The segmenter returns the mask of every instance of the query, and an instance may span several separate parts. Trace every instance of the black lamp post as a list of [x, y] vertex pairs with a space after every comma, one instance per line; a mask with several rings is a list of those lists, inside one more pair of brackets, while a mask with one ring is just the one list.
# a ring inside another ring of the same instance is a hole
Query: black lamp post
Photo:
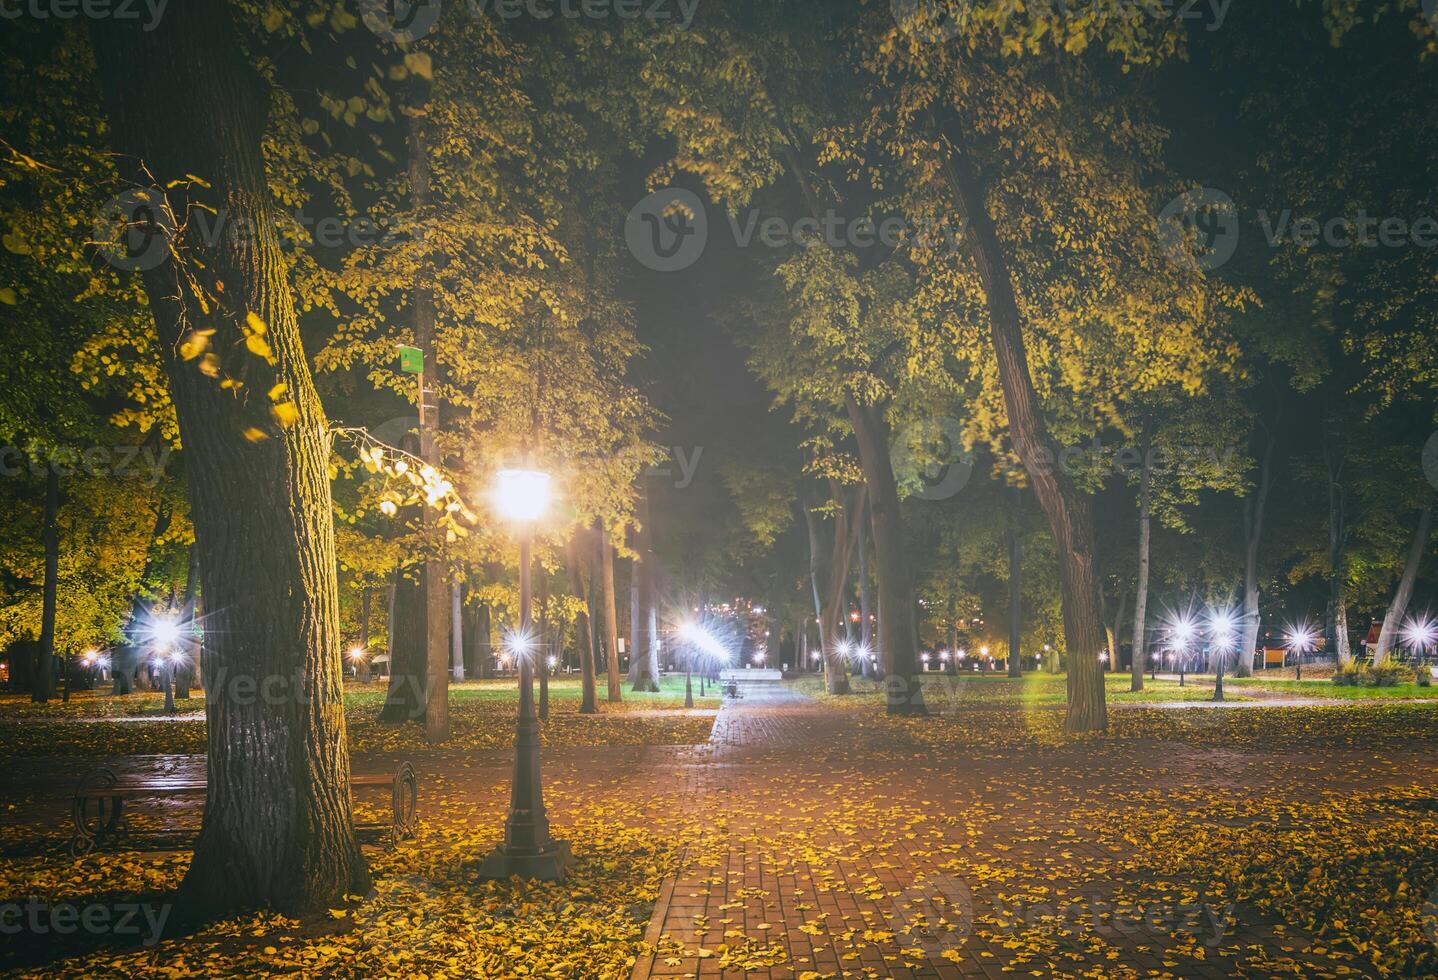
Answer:
[[514, 876], [544, 880], [563, 880], [570, 857], [568, 844], [551, 838], [541, 785], [539, 726], [534, 704], [532, 659], [537, 645], [530, 634], [532, 613], [531, 578], [531, 544], [534, 522], [542, 513], [549, 496], [549, 479], [546, 474], [520, 470], [500, 471], [495, 500], [500, 513], [520, 524], [520, 629], [514, 640], [513, 654], [519, 661], [519, 702], [516, 735], [516, 758], [513, 772], [510, 809], [506, 819], [504, 839], [484, 860], [479, 873], [486, 879], [504, 879]]

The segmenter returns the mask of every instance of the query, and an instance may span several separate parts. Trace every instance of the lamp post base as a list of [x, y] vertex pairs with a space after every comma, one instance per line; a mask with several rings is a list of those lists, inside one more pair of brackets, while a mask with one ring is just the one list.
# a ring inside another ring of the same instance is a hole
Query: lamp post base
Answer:
[[516, 876], [529, 879], [548, 881], [561, 881], [565, 879], [567, 868], [573, 862], [568, 842], [551, 840], [548, 845], [535, 851], [527, 849], [523, 852], [510, 852], [502, 842], [484, 858], [480, 868], [480, 876], [485, 879], [503, 880]]

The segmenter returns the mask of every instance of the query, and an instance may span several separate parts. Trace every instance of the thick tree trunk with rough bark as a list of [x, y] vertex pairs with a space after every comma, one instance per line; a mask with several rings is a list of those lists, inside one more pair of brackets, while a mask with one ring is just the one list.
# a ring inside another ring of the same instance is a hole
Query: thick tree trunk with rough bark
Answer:
[[1068, 474], [1053, 462], [1060, 458], [1050, 440], [1027, 364], [1022, 318], [1008, 265], [988, 208], [985, 191], [960, 143], [951, 136], [948, 155], [944, 161], [944, 174], [970, 235], [966, 236], [984, 294], [1013, 448], [1025, 467], [1037, 499], [1048, 520], [1056, 543], [1068, 661], [1066, 730], [1073, 732], [1105, 730], [1107, 723], [1103, 673], [1097, 656], [1104, 643], [1104, 627], [1100, 612], [1100, 586], [1096, 569], [1091, 498], [1075, 487]]
[[622, 702], [622, 688], [620, 677], [618, 642], [618, 616], [614, 572], [614, 551], [607, 526], [602, 519], [596, 522], [599, 540], [599, 575], [601, 586], [600, 600], [602, 607], [603, 636], [607, 667], [607, 700], [613, 703]]
[[[254, 906], [296, 911], [329, 907], [370, 886], [353, 828], [342, 685], [337, 590], [325, 416], [313, 386], [273, 218], [261, 152], [268, 97], [241, 52], [226, 2], [192, 0], [172, 7], [152, 31], [122, 17], [94, 20], [92, 30], [115, 141], [133, 175], [167, 189], [173, 203], [187, 212], [186, 196], [247, 230], [207, 243], [191, 223], [178, 245], [184, 264], [168, 261], [143, 274], [185, 452], [191, 506], [217, 684], [207, 702], [208, 784], [202, 827], [179, 897], [191, 916]], [[179, 356], [179, 344], [194, 329], [211, 329], [224, 372], [244, 385], [241, 398]], [[272, 414], [269, 396], [278, 384], [289, 423]], [[188, 174], [207, 184], [185, 183]]]
[[1373, 656], [1373, 665], [1377, 666], [1387, 661], [1402, 625], [1431, 532], [1433, 512], [1433, 502], [1431, 494], [1422, 511], [1406, 558], [1405, 565], [1393, 598], [1385, 614]]
[[890, 453], [888, 427], [878, 406], [861, 404], [850, 394], [846, 399], [847, 412], [855, 434], [866, 484], [875, 554], [880, 608], [884, 613], [880, 621], [879, 639], [884, 658], [884, 682], [888, 715], [926, 715], [919, 670], [917, 615], [913, 592], [913, 575]]
[[1150, 567], [1151, 495], [1151, 440], [1146, 432], [1144, 443], [1139, 495], [1139, 552], [1132, 639], [1131, 670], [1131, 691], [1143, 691], [1146, 650], [1146, 615]]
[[584, 604], [576, 615], [574, 624], [575, 642], [578, 649], [581, 671], [582, 698], [580, 713], [597, 714], [597, 683], [593, 642], [593, 631], [590, 618], [586, 611], [589, 601], [589, 591], [585, 587], [580, 557], [581, 551], [578, 539], [580, 531], [568, 544], [567, 562], [569, 581], [572, 594]]

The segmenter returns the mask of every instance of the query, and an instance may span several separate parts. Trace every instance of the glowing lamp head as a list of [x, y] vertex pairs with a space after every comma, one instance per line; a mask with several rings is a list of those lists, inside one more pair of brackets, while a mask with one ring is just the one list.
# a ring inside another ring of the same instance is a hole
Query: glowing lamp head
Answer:
[[506, 519], [517, 522], [526, 523], [537, 521], [547, 509], [551, 495], [550, 478], [546, 473], [528, 470], [508, 469], [497, 472], [492, 498], [496, 511]]
[[558, 661], [557, 656], [551, 655], [547, 657], [546, 662], [549, 668], [553, 668], [557, 666]]
[[987, 657], [989, 654], [989, 647], [986, 645], [982, 645], [980, 648], [980, 655]]
[[1173, 640], [1180, 647], [1186, 647], [1194, 636], [1195, 628], [1191, 620], [1184, 618], [1175, 622], [1172, 627]]
[[961, 648], [957, 651], [956, 655], [959, 660], [962, 660], [966, 658], [967, 654], [966, 649]]
[[158, 617], [153, 619], [149, 628], [151, 639], [155, 646], [162, 648], [167, 648], [176, 644], [180, 638], [180, 626], [170, 617]]
[[1427, 619], [1415, 621], [1411, 621], [1404, 627], [1403, 634], [1406, 640], [1412, 645], [1425, 651], [1438, 641], [1438, 625]]
[[92, 648], [84, 651], [81, 656], [86, 665], [92, 665], [98, 660], [98, 651]]
[[1287, 635], [1287, 643], [1292, 650], [1301, 653], [1314, 649], [1317, 638], [1314, 630], [1306, 626], [1301, 626], [1290, 630]]
[[181, 665], [185, 660], [184, 655], [177, 651], [170, 654], [169, 660], [174, 665]]
[[365, 655], [365, 649], [361, 646], [354, 646], [349, 652], [349, 656], [352, 660], [357, 661], [361, 660]]

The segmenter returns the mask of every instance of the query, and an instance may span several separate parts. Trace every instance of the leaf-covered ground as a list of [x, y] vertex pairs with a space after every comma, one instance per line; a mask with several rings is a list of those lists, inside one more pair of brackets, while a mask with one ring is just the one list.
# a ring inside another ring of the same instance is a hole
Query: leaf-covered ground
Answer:
[[[201, 753], [205, 751], [204, 700], [199, 697], [179, 700], [175, 718], [164, 715], [162, 695], [152, 691], [117, 697], [103, 692], [75, 692], [69, 701], [33, 705], [25, 695], [0, 695], [0, 757], [51, 756], [107, 756]], [[599, 715], [581, 715], [579, 683], [570, 677], [551, 680], [551, 719], [540, 734], [545, 744], [554, 747], [598, 747], [610, 745], [693, 744], [704, 742], [720, 700], [696, 697], [694, 711], [683, 710], [683, 679], [669, 677], [657, 694], [638, 694], [625, 690], [622, 703], [607, 703], [601, 686]], [[453, 753], [506, 748], [513, 743], [515, 680], [503, 679], [491, 681], [471, 681], [451, 686], [450, 703], [451, 738], [444, 750]], [[384, 699], [384, 684], [348, 685], [345, 697], [351, 750], [356, 753], [428, 751], [420, 724], [387, 725], [376, 721]]]
[[[86, 948], [27, 940], [0, 962], [27, 976], [186, 976], [201, 973], [367, 976], [628, 977], [637, 965], [651, 976], [745, 974], [791, 978], [1000, 975], [1108, 977], [1434, 975], [1438, 966], [1438, 704], [1213, 707], [1172, 703], [1115, 708], [1107, 736], [1065, 736], [1062, 709], [987, 680], [965, 695], [933, 685], [929, 719], [889, 719], [876, 692], [767, 707], [753, 697], [720, 714], [710, 747], [624, 746], [546, 751], [546, 791], [555, 831], [576, 849], [576, 874], [567, 884], [517, 886], [479, 881], [474, 866], [498, 837], [509, 779], [502, 760], [464, 765], [419, 751], [423, 833], [391, 854], [369, 847], [376, 890], [308, 921], [246, 915], [149, 946]], [[55, 852], [24, 858], [13, 842], [0, 862], [0, 895], [160, 902], [186, 866], [185, 856], [119, 853], [77, 862]], [[36, 803], [9, 812], [14, 836], [46, 841]], [[643, 943], [654, 910], [656, 946]]]

